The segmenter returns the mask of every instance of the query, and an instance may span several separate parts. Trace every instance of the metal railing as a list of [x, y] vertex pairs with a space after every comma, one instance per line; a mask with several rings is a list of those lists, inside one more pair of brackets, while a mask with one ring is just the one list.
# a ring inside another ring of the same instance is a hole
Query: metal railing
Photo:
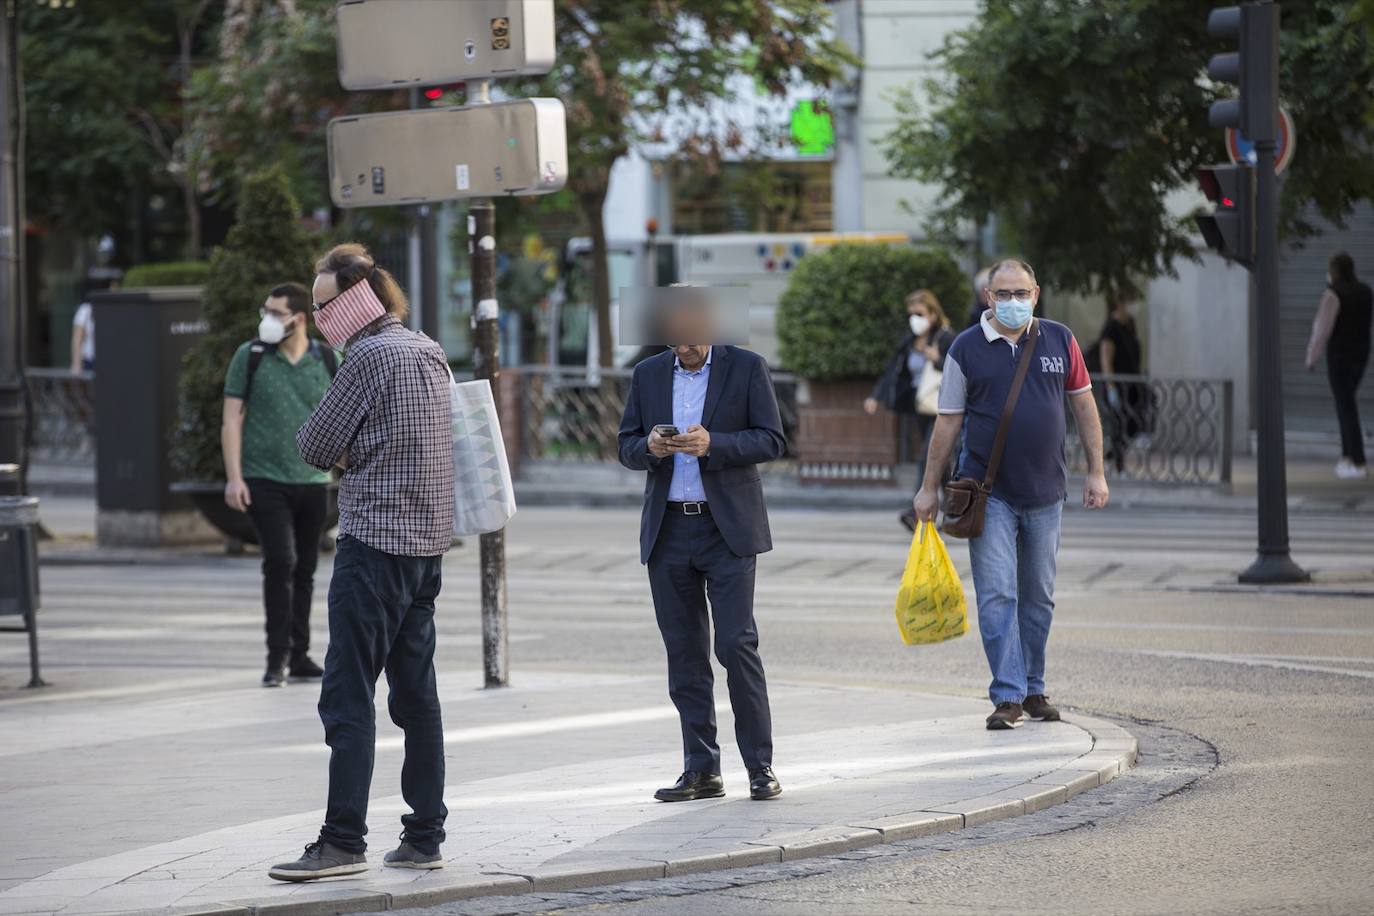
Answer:
[[33, 421], [30, 448], [34, 460], [57, 463], [88, 464], [95, 460], [95, 414], [93, 396], [94, 373], [50, 368], [27, 368], [24, 374], [33, 414]]
[[[518, 376], [518, 408], [521, 414], [519, 426], [521, 460], [575, 463], [618, 462], [617, 436], [632, 373], [629, 369], [603, 369], [591, 374], [584, 368], [534, 366], [520, 366], [505, 377]], [[797, 380], [793, 376], [779, 373], [773, 376], [788, 451], [783, 461], [764, 466], [771, 471], [795, 470], [795, 433], [798, 424], [797, 401]]]
[[[1102, 421], [1105, 462], [1109, 477], [1155, 483], [1190, 485], [1228, 485], [1231, 481], [1233, 409], [1233, 392], [1231, 380], [1164, 378], [1135, 375], [1102, 375], [1093, 376], [1093, 392]], [[1086, 462], [1072, 414], [1069, 409], [1066, 457], [1071, 471], [1086, 472]]]

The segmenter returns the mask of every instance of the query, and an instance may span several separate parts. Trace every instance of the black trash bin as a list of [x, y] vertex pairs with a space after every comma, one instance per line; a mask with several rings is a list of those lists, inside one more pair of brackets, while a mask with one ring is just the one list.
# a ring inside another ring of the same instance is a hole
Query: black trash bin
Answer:
[[40, 605], [37, 553], [38, 512], [39, 498], [26, 496], [14, 497], [0, 497], [0, 618], [15, 616], [22, 618], [23, 628], [5, 627], [12, 632], [27, 632], [29, 639], [31, 671], [30, 687], [44, 686], [40, 673], [37, 632], [37, 612]]

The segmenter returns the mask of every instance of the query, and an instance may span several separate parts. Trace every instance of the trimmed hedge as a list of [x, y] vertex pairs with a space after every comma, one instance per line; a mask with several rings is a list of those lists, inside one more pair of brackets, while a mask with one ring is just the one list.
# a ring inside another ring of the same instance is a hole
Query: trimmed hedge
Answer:
[[210, 268], [209, 262], [203, 261], [148, 263], [128, 268], [122, 279], [122, 287], [203, 286], [207, 280]]
[[273, 285], [292, 280], [309, 284], [312, 278], [312, 243], [300, 225], [300, 210], [285, 173], [278, 167], [248, 175], [240, 190], [235, 223], [224, 242], [212, 255], [204, 288], [203, 315], [210, 328], [187, 353], [179, 382], [179, 417], [171, 447], [172, 464], [182, 480], [198, 482], [222, 481], [224, 477], [220, 440], [224, 380], [231, 357], [242, 343], [256, 338], [260, 306]]
[[954, 328], [962, 326], [971, 282], [952, 257], [944, 250], [920, 250], [909, 247], [847, 244], [802, 258], [778, 304], [777, 326], [782, 364], [790, 371], [813, 381], [835, 381], [878, 377], [907, 328], [905, 297], [917, 289], [928, 288], [936, 294]]

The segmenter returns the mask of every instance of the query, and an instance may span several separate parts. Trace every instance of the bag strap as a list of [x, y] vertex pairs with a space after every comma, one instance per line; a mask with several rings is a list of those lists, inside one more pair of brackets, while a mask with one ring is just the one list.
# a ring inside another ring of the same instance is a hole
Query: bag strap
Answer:
[[246, 412], [253, 385], [255, 375], [266, 353], [276, 349], [276, 345], [266, 343], [259, 339], [255, 339], [250, 346], [244, 392], [243, 391], [241, 410]]
[[1022, 389], [1024, 381], [1038, 338], [1039, 320], [1033, 320], [1029, 331], [1028, 338], [1021, 355], [1003, 410], [990, 456], [983, 487], [986, 492], [991, 492], [997, 474], [1009, 431], [1010, 422]]

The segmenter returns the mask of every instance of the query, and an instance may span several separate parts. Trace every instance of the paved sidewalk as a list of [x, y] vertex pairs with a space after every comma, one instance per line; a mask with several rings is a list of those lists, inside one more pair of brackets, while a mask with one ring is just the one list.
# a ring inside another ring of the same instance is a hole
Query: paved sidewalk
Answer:
[[[373, 869], [364, 876], [305, 885], [278, 884], [265, 876], [271, 862], [294, 858], [319, 827], [327, 757], [314, 716], [317, 687], [294, 685], [280, 692], [241, 687], [152, 699], [127, 694], [77, 702], [46, 702], [39, 693], [0, 702], [0, 778], [5, 845], [18, 853], [3, 874], [0, 913], [209, 912], [329, 912], [422, 905], [473, 896], [571, 888], [792, 859], [960, 828], [1048, 807], [1110, 779], [1134, 760], [1136, 740], [1113, 724], [1084, 717], [1060, 724], [1032, 723], [1011, 733], [986, 732], [982, 701], [888, 691], [777, 684], [774, 691], [782, 798], [765, 804], [747, 801], [746, 778], [733, 746], [725, 746], [726, 799], [664, 806], [650, 796], [679, 770], [675, 713], [664, 700], [660, 678], [526, 673], [511, 690], [479, 691], [450, 677], [444, 685], [450, 755], [447, 867], [437, 872], [387, 871], [379, 867], [405, 805], [396, 793], [402, 738], [378, 703], [379, 753], [371, 812]], [[51, 811], [81, 812], [83, 823], [117, 839], [159, 807], [171, 812], [155, 832], [164, 839], [101, 856], [109, 844], [73, 838], [70, 844], [23, 872], [39, 837], [52, 833]], [[198, 798], [222, 792], [244, 797], [244, 817], [214, 824], [195, 816]], [[276, 799], [276, 816], [252, 818], [260, 797]], [[720, 709], [722, 736], [732, 731], [728, 706]]]

